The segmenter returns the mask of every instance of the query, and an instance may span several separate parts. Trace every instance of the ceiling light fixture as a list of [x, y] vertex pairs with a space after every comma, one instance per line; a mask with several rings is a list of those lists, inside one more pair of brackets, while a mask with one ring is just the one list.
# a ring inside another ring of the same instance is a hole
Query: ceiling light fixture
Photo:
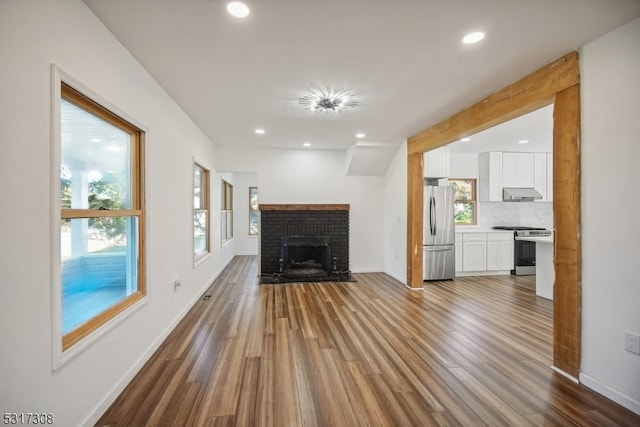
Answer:
[[261, 134], [265, 134], [265, 130], [260, 128], [256, 129], [255, 128], [255, 133], [258, 134], [263, 135]]
[[311, 145], [311, 143], [310, 142], [307, 142], [303, 143], [303, 146], [306, 147], [310, 147]]
[[523, 140], [519, 140], [518, 143], [521, 144], [525, 144], [529, 142], [528, 140], [524, 139]]
[[356, 138], [364, 138], [366, 136], [365, 133], [357, 133], [356, 136]]
[[249, 15], [249, 9], [244, 3], [236, 1], [227, 3], [227, 9], [228, 13], [235, 17], [239, 18], [243, 18]]
[[474, 32], [467, 34], [462, 40], [464, 44], [472, 44], [476, 43], [480, 41], [485, 38], [485, 33], [481, 32]]
[[459, 140], [463, 142], [467, 142], [471, 141], [471, 138], [467, 137], [464, 137]]
[[317, 112], [332, 112], [337, 113], [356, 106], [358, 105], [355, 95], [350, 91], [342, 89], [335, 90], [328, 87], [325, 89], [313, 89], [298, 99], [298, 104], [308, 111]]

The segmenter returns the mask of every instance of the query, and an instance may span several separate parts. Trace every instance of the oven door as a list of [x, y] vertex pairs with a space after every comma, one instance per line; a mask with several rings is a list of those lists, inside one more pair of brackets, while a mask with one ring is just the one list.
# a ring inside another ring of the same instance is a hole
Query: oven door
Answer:
[[514, 269], [511, 273], [517, 275], [535, 275], [536, 257], [536, 244], [535, 242], [520, 240], [515, 240], [514, 251]]

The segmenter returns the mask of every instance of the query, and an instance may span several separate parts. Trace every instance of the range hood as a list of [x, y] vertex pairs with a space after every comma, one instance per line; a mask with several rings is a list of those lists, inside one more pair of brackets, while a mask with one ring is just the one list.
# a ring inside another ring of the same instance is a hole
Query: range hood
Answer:
[[540, 200], [542, 199], [542, 195], [537, 191], [533, 188], [503, 188], [503, 201], [514, 202], [520, 202]]

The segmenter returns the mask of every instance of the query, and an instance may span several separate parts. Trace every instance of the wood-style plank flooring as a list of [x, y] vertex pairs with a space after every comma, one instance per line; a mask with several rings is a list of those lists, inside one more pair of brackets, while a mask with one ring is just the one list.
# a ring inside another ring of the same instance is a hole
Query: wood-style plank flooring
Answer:
[[97, 423], [101, 426], [280, 426], [543, 426], [640, 425], [640, 417], [552, 371], [552, 302], [535, 296], [533, 277], [495, 276], [464, 278], [427, 284], [423, 291], [412, 291], [383, 273], [355, 274], [356, 282], [258, 285], [256, 257], [242, 256], [234, 259]]

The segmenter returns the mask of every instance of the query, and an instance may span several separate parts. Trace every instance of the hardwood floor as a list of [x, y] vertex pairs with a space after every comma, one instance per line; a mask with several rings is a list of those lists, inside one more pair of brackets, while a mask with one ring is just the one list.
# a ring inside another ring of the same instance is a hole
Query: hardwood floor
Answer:
[[181, 426], [443, 426], [640, 425], [640, 417], [552, 371], [552, 302], [534, 296], [534, 277], [488, 276], [429, 283], [422, 291], [412, 291], [383, 273], [355, 274], [356, 282], [258, 285], [256, 257], [245, 256], [234, 259], [97, 423], [101, 426], [135, 426], [158, 425]]

